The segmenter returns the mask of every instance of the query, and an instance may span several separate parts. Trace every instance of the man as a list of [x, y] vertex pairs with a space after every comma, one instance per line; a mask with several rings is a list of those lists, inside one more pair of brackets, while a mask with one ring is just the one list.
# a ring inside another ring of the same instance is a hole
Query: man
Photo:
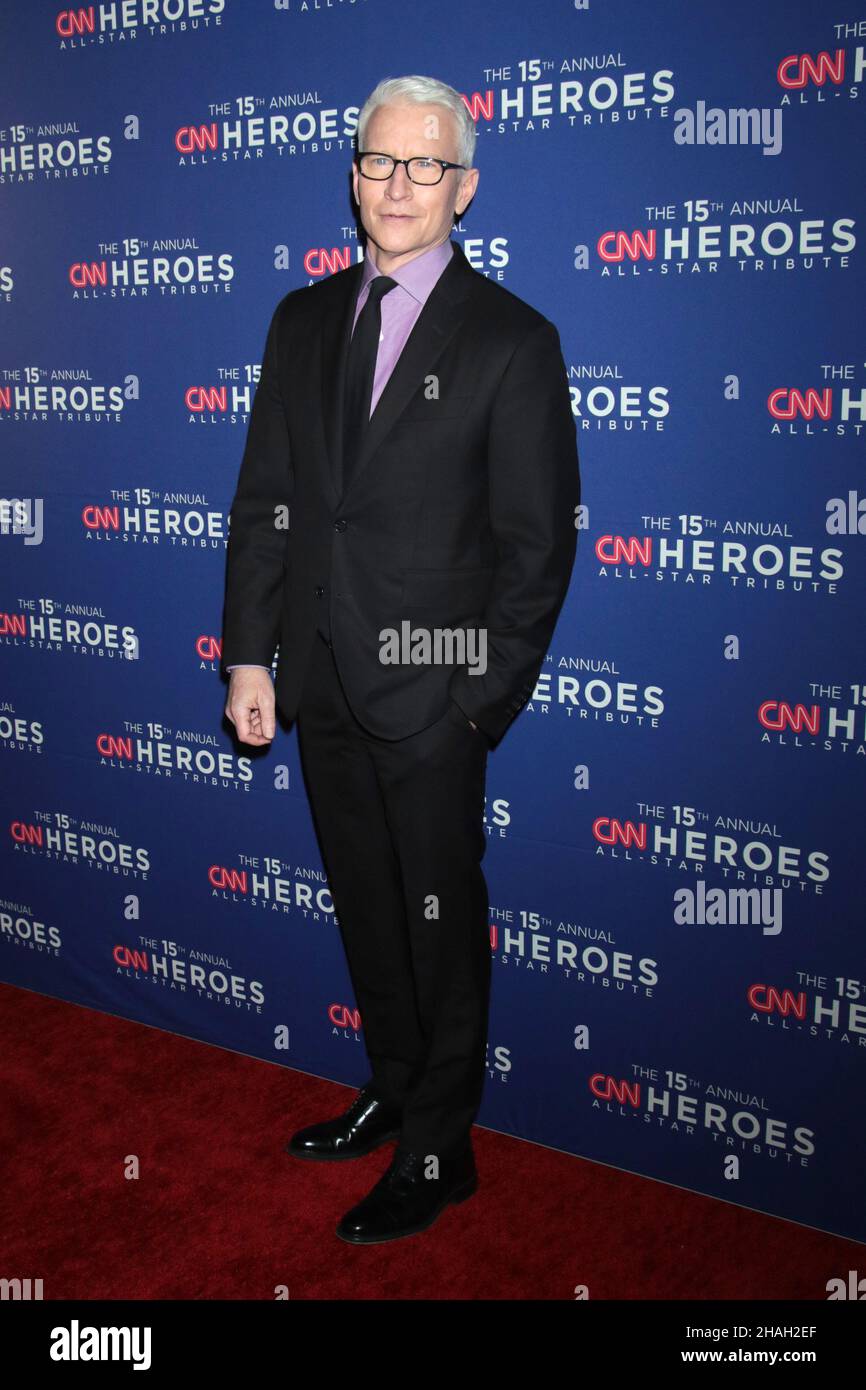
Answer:
[[[336, 1233], [351, 1243], [375, 1243], [425, 1230], [448, 1204], [469, 1198], [478, 1186], [470, 1133], [483, 1090], [491, 970], [483, 819], [487, 755], [532, 693], [571, 576], [579, 489], [576, 433], [557, 330], [542, 314], [471, 268], [450, 232], [476, 191], [475, 128], [457, 91], [433, 79], [411, 77], [380, 82], [361, 110], [352, 185], [367, 239], [364, 262], [283, 297], [271, 320], [231, 517], [222, 658], [230, 679], [226, 711], [243, 743], [263, 746], [275, 736], [275, 696], [286, 719], [297, 719], [304, 775], [364, 1032], [372, 1076], [343, 1115], [295, 1133], [289, 1152], [309, 1159], [342, 1161], [398, 1138], [391, 1165], [364, 1200], [344, 1215]], [[442, 633], [467, 638], [467, 648], [448, 647]], [[275, 691], [269, 668], [279, 643]]]

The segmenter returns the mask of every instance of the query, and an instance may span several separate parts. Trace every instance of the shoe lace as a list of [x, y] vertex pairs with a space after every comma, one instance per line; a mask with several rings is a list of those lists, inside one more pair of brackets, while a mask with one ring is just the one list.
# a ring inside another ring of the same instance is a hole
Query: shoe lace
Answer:
[[401, 1151], [396, 1150], [390, 1165], [384, 1176], [390, 1184], [404, 1177], [413, 1177], [424, 1168], [424, 1155], [408, 1150]]

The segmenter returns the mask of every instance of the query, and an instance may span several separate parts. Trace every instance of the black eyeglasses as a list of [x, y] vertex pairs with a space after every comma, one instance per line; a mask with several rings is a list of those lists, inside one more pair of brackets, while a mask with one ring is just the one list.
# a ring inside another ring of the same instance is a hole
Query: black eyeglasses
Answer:
[[434, 185], [439, 183], [447, 170], [454, 168], [465, 169], [464, 165], [425, 156], [406, 159], [397, 159], [381, 152], [358, 152], [357, 157], [359, 172], [366, 178], [378, 181], [386, 180], [392, 176], [398, 164], [405, 164], [409, 180], [422, 185]]

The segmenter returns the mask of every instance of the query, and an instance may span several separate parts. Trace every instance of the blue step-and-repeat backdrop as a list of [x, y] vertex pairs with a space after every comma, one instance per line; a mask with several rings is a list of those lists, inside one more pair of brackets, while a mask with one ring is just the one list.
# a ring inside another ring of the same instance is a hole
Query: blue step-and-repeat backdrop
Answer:
[[234, 742], [218, 667], [228, 519], [269, 319], [279, 298], [363, 257], [348, 178], [358, 109], [380, 78], [418, 72], [446, 80], [464, 96], [477, 126], [478, 194], [454, 235], [475, 268], [540, 309], [559, 328], [578, 430], [583, 496], [573, 583], [532, 699], [488, 762], [486, 817], [493, 978], [487, 1085], [478, 1123], [570, 1153], [866, 1242], [862, 1171], [866, 998], [863, 915], [866, 664], [863, 641], [866, 342], [863, 335], [866, 6], [786, 0], [703, 5], [684, 0], [407, 3], [403, 0], [121, 0], [70, 7], [3, 2], [0, 101], [0, 582], [0, 975], [7, 982], [351, 1085], [368, 1076], [362, 1031], [307, 804], [294, 727], [261, 752]]

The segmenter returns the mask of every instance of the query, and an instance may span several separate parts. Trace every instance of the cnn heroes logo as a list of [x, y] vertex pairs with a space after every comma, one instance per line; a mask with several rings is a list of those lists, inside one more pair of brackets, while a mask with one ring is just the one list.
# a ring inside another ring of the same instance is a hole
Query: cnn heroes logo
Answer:
[[54, 23], [61, 51], [82, 48], [94, 43], [101, 44], [116, 39], [125, 40], [131, 30], [150, 26], [151, 36], [163, 35], [167, 32], [206, 29], [212, 24], [221, 26], [227, 0], [121, 0], [121, 3], [104, 3], [64, 8], [57, 12]]

